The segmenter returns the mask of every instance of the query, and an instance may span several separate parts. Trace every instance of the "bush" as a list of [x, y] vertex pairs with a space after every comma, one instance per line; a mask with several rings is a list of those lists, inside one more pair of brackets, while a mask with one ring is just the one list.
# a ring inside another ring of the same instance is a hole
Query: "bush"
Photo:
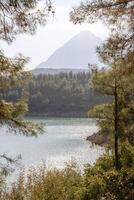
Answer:
[[48, 170], [43, 166], [41, 166], [36, 169], [30, 169], [27, 174], [21, 173], [16, 183], [12, 184], [10, 189], [6, 188], [1, 194], [0, 200], [133, 200], [134, 198], [134, 158], [134, 149], [132, 146], [122, 145], [119, 152], [120, 158], [120, 170], [116, 171], [114, 167], [114, 156], [112, 152], [106, 153], [97, 160], [93, 166], [88, 165], [84, 167], [84, 171], [82, 174], [75, 164], [68, 165], [62, 170], [52, 169], [54, 170]]

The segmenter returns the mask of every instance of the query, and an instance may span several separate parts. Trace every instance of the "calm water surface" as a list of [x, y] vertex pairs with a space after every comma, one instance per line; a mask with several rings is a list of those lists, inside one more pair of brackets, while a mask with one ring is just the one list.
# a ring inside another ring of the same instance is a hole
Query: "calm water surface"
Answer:
[[46, 122], [45, 133], [37, 138], [33, 138], [16, 135], [9, 133], [5, 134], [6, 130], [5, 128], [0, 128], [0, 154], [6, 153], [10, 156], [16, 156], [21, 154], [22, 158], [21, 165], [27, 167], [33, 165], [37, 165], [43, 161], [47, 167], [53, 167], [62, 168], [66, 162], [74, 161], [78, 163], [78, 165], [82, 166], [82, 164], [90, 163], [91, 164], [98, 158], [103, 151], [101, 147], [91, 145], [90, 142], [86, 141], [86, 137], [94, 133], [97, 129], [96, 123], [93, 119], [79, 118], [30, 118], [30, 120], [38, 122]]

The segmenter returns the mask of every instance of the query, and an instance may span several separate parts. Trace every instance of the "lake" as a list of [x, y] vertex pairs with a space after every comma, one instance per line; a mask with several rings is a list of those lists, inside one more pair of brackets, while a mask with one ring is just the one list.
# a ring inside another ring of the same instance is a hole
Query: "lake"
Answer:
[[26, 137], [18, 135], [14, 135], [13, 133], [6, 133], [5, 135], [6, 129], [4, 127], [0, 129], [0, 154], [6, 153], [10, 156], [16, 156], [21, 154], [22, 158], [21, 162], [21, 166], [28, 167], [32, 165], [37, 165], [44, 161], [47, 167], [55, 167], [60, 168], [64, 167], [66, 162], [75, 161], [80, 167], [84, 164], [88, 163], [91, 164], [102, 154], [103, 150], [100, 146], [92, 146], [90, 142], [86, 141], [86, 137], [92, 134], [97, 131], [96, 121], [92, 119], [84, 118], [46, 118], [40, 117], [42, 118], [29, 118], [34, 122], [46, 122], [45, 130], [44, 134], [37, 137], [38, 138], [30, 137]]

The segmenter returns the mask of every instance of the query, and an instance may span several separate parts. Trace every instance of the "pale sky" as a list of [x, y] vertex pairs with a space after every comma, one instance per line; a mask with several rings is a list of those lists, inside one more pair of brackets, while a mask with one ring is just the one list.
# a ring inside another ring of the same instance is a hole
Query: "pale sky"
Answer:
[[0, 48], [4, 49], [5, 54], [12, 57], [18, 54], [18, 53], [22, 53], [24, 56], [32, 58], [31, 59], [31, 60], [27, 67], [30, 69], [34, 68], [39, 64], [47, 59], [56, 49], [60, 47], [75, 35], [82, 31], [87, 30], [88, 30], [103, 40], [107, 37], [109, 32], [104, 25], [100, 22], [91, 25], [89, 24], [77, 25], [73, 25], [72, 22], [69, 22], [69, 12], [73, 6], [77, 5], [80, 1], [81, 0], [55, 0], [56, 12], [54, 19], [50, 18], [49, 21], [46, 26], [42, 26], [38, 27], [36, 34], [33, 36], [24, 34], [22, 35], [17, 36], [17, 38], [13, 43], [9, 45], [4, 42], [1, 42]]

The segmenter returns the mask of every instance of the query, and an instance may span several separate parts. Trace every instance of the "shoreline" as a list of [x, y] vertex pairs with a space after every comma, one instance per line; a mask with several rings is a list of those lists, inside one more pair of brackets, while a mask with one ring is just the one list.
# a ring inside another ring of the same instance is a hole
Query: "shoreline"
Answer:
[[96, 145], [103, 146], [103, 147], [108, 144], [109, 139], [108, 136], [104, 135], [102, 135], [99, 131], [95, 133], [94, 133], [86, 138], [86, 140], [91, 142], [91, 143]]
[[40, 114], [36, 113], [28, 113], [24, 116], [27, 117], [48, 117], [52, 118], [50, 117], [54, 118], [52, 117], [63, 118], [61, 117], [66, 118], [89, 118], [87, 114], [88, 113], [48, 113], [50, 114], [46, 113], [48, 114], [44, 113], [38, 113]]

